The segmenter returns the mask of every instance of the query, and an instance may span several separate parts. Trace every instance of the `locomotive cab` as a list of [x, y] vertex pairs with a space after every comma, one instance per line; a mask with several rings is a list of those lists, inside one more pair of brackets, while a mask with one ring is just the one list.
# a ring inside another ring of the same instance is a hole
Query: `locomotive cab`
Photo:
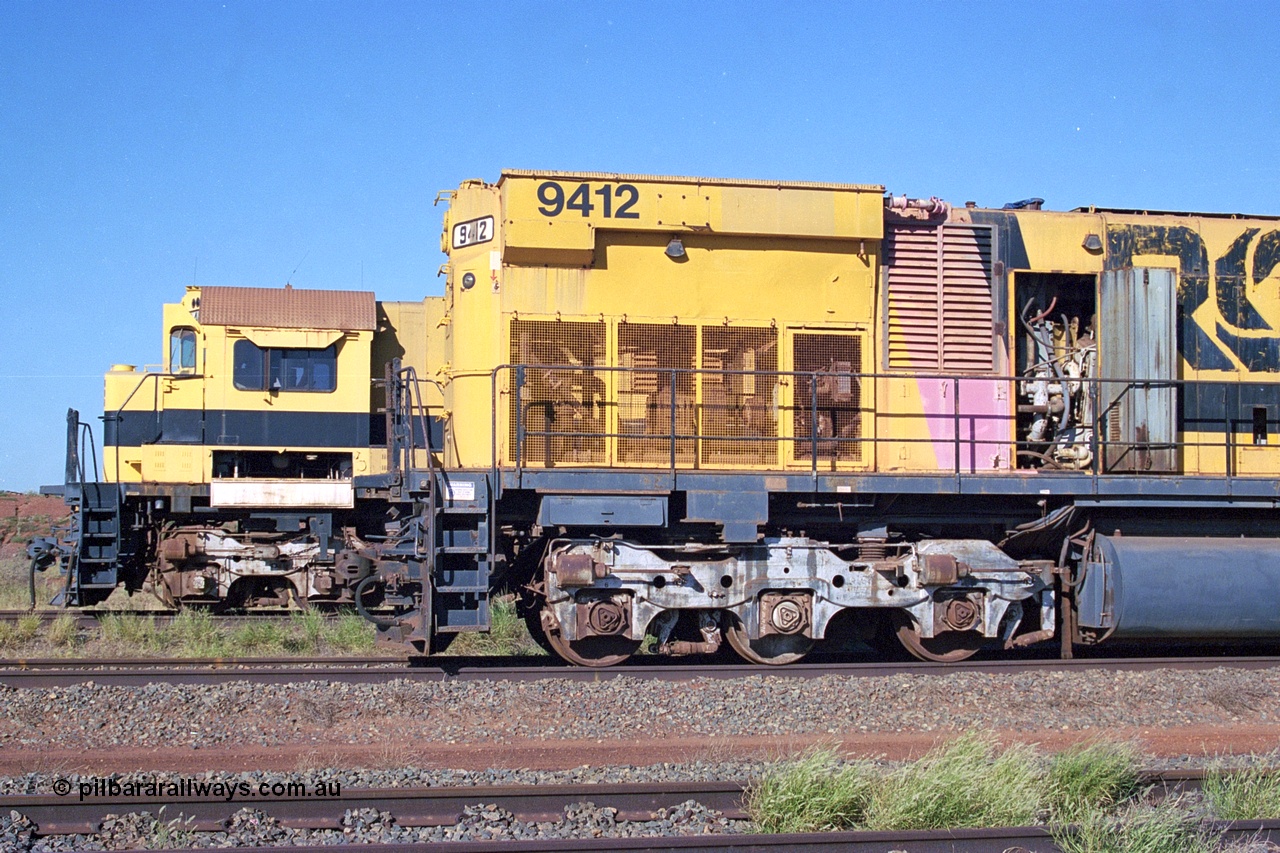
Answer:
[[166, 363], [149, 368], [117, 365], [106, 375], [104, 430], [106, 472], [114, 482], [208, 484], [210, 506], [352, 506], [352, 476], [370, 470], [369, 376], [375, 305], [372, 293], [253, 288], [190, 287], [182, 302], [164, 306]]
[[[334, 518], [354, 511], [354, 476], [370, 471], [370, 358], [376, 318], [373, 293], [230, 287], [189, 287], [181, 302], [163, 306], [165, 363], [142, 368], [116, 364], [105, 378], [104, 479], [127, 497], [116, 511], [139, 533], [132, 539], [122, 530], [113, 544], [126, 587], [150, 587], [163, 601], [214, 604], [286, 603], [326, 595], [337, 588], [327, 568]], [[94, 599], [87, 586], [72, 583], [72, 598]]]

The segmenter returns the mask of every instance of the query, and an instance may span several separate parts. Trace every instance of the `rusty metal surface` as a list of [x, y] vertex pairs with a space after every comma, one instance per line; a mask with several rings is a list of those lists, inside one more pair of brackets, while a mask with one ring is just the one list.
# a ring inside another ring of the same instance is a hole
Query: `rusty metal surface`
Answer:
[[[974, 830], [891, 832], [843, 832], [777, 835], [705, 835], [682, 837], [524, 841], [476, 841], [402, 845], [388, 844], [359, 845], [360, 853], [401, 853], [423, 851], [442, 853], [551, 853], [555, 851], [598, 851], [620, 850], [632, 853], [658, 853], [664, 851], [708, 850], [726, 853], [833, 853], [838, 850], [853, 853], [983, 853], [1054, 853], [1061, 850], [1043, 828], [1030, 827]], [[1258, 838], [1260, 842], [1280, 840], [1280, 821], [1242, 822], [1224, 827], [1228, 841]], [[247, 853], [265, 853], [282, 848], [236, 848]]]
[[235, 325], [352, 331], [376, 329], [375, 295], [371, 291], [308, 290], [285, 288], [221, 287], [202, 287], [199, 314], [200, 323], [208, 325]]
[[[108, 616], [133, 619], [151, 619], [156, 626], [167, 625], [179, 616], [178, 611], [162, 610], [113, 611], [104, 610], [27, 610], [0, 610], [0, 622], [15, 622], [33, 617], [39, 619], [41, 624], [49, 624], [63, 617], [72, 617], [78, 628], [93, 629], [99, 626], [102, 619]], [[219, 614], [212, 617], [215, 624], [238, 625], [276, 622], [287, 625], [301, 612], [295, 611], [260, 609], [239, 613]], [[320, 612], [323, 617], [336, 619], [341, 614], [335, 611], [330, 613]]]
[[463, 819], [465, 807], [480, 804], [496, 804], [524, 821], [554, 821], [562, 817], [565, 806], [588, 801], [600, 806], [617, 808], [619, 820], [649, 820], [658, 809], [673, 807], [691, 798], [734, 819], [746, 818], [742, 807], [743, 785], [733, 782], [682, 782], [609, 784], [368, 789], [346, 788], [339, 797], [237, 797], [229, 802], [224, 796], [148, 797], [86, 797], [82, 802], [74, 791], [67, 797], [33, 796], [0, 796], [0, 811], [16, 810], [36, 823], [40, 835], [94, 832], [108, 814], [148, 811], [154, 814], [164, 805], [167, 814], [181, 814], [194, 831], [223, 830], [230, 815], [247, 806], [261, 809], [291, 828], [339, 828], [346, 809], [373, 808], [391, 813], [399, 826], [413, 827], [454, 825]]
[[292, 660], [157, 661], [0, 660], [0, 685], [19, 688], [58, 688], [91, 681], [98, 685], [139, 686], [153, 683], [200, 684], [235, 682], [274, 684], [317, 680], [338, 683], [380, 683], [400, 679], [431, 681], [531, 681], [553, 679], [600, 681], [621, 677], [651, 680], [682, 681], [698, 678], [731, 679], [761, 676], [804, 679], [828, 676], [856, 677], [887, 677], [897, 675], [937, 676], [963, 672], [1008, 674], [1098, 669], [1115, 671], [1233, 669], [1267, 669], [1280, 667], [1280, 656], [1201, 656], [1193, 657], [1160, 657], [993, 660], [938, 663], [811, 662], [772, 668], [749, 664], [685, 663], [630, 663], [603, 669], [570, 666], [550, 657], [523, 658], [518, 666], [503, 658], [433, 658], [428, 665], [408, 666], [381, 658]]

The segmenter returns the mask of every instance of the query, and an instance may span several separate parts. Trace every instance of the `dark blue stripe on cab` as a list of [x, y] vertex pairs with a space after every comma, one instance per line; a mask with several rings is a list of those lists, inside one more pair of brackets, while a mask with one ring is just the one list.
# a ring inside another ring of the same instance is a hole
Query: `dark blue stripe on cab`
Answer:
[[108, 446], [140, 446], [146, 444], [200, 444], [226, 446], [370, 447], [370, 415], [366, 412], [332, 412], [326, 413], [220, 410], [166, 410], [161, 412], [110, 412], [104, 420], [104, 444]]

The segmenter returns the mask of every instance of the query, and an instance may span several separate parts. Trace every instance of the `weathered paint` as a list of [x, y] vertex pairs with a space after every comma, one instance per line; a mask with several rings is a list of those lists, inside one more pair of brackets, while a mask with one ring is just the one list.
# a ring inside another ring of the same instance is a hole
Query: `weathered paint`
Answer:
[[210, 484], [210, 505], [220, 508], [349, 508], [354, 505], [354, 490], [351, 482], [320, 480], [315, 481], [238, 479], [230, 480], [215, 479]]

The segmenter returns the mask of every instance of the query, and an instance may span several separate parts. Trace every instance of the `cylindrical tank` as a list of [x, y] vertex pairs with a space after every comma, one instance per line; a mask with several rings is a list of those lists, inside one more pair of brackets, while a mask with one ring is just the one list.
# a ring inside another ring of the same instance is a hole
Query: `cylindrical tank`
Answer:
[[1085, 576], [1077, 593], [1078, 619], [1081, 626], [1110, 632], [1112, 638], [1242, 638], [1280, 635], [1280, 539], [1146, 537], [1098, 536], [1086, 560]]

